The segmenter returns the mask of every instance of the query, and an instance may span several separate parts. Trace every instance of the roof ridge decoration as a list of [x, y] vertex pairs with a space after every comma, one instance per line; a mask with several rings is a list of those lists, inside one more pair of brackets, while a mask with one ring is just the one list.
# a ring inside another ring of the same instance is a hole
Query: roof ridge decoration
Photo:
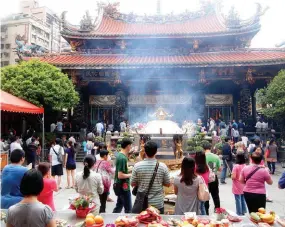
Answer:
[[175, 14], [172, 12], [168, 14], [162, 15], [164, 14], [146, 15], [148, 14], [141, 15], [137, 15], [132, 12], [127, 14], [121, 13], [120, 13], [118, 9], [120, 4], [119, 2], [106, 4], [102, 2], [98, 3], [98, 8], [103, 10], [104, 11], [103, 15], [110, 18], [114, 20], [121, 21], [126, 23], [130, 23], [135, 24], [133, 23], [141, 24], [141, 23], [145, 24], [149, 23], [154, 24], [162, 24], [180, 22], [203, 17], [207, 15], [210, 15], [215, 13], [215, 7], [217, 3], [209, 3], [211, 2], [204, 0], [205, 1], [200, 0], [201, 9], [198, 11], [192, 12], [188, 10], [186, 10], [183, 12], [179, 14]]
[[[223, 23], [225, 24], [227, 28], [232, 29], [238, 29], [244, 27], [258, 25], [259, 27], [260, 17], [264, 15], [265, 13], [269, 8], [268, 6], [264, 8], [262, 7], [260, 3], [256, 3], [256, 11], [254, 15], [250, 18], [246, 20], [241, 20], [239, 15], [234, 6], [232, 6], [230, 10], [228, 15], [226, 16], [222, 14]], [[221, 4], [220, 7], [222, 7]], [[218, 10], [221, 11], [221, 10], [222, 9]]]

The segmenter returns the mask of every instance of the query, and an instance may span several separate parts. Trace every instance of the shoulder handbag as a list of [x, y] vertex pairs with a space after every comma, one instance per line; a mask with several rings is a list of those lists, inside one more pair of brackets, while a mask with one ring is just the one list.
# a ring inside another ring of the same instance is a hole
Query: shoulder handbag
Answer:
[[138, 190], [136, 197], [133, 208], [132, 209], [132, 213], [137, 214], [148, 208], [148, 195], [153, 184], [154, 180], [156, 176], [159, 165], [159, 162], [157, 162], [155, 167], [153, 175], [150, 181], [149, 186], [147, 190], [143, 192], [139, 192]]
[[259, 169], [263, 167], [258, 167], [255, 169], [249, 174], [248, 175], [245, 179], [245, 182], [247, 182]]
[[98, 164], [97, 168], [96, 173], [98, 173], [99, 168], [101, 164], [103, 161], [102, 161]]
[[64, 162], [63, 161], [62, 152], [61, 154], [60, 149], [63, 147], [60, 147], [59, 152], [59, 153], [56, 152], [52, 146], [52, 148], [57, 157], [57, 161], [60, 163]]
[[203, 182], [201, 185], [199, 182], [198, 193], [198, 199], [203, 202], [208, 201], [210, 200], [210, 196], [208, 188], [203, 178], [201, 177], [200, 177], [203, 181]]
[[214, 171], [212, 171], [212, 170], [209, 166], [209, 183], [211, 183], [215, 181], [216, 180], [216, 176]]

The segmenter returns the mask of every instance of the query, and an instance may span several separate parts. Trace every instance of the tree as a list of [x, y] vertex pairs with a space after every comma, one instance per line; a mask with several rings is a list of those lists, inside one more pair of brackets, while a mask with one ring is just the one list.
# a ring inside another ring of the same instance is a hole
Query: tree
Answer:
[[71, 108], [75, 106], [79, 101], [79, 97], [72, 82], [66, 74], [62, 73], [60, 69], [47, 63], [42, 62], [38, 60], [32, 60], [28, 61], [23, 61], [17, 65], [12, 65], [1, 68], [1, 89], [10, 93], [16, 96], [24, 99], [38, 106], [51, 106], [55, 110], [60, 110], [64, 108]]
[[281, 70], [273, 79], [268, 85], [266, 88], [260, 89], [256, 92], [256, 97], [261, 105], [266, 108], [262, 108], [262, 113], [267, 117], [272, 119], [279, 123], [281, 127], [282, 132], [283, 131], [285, 115], [285, 70]]

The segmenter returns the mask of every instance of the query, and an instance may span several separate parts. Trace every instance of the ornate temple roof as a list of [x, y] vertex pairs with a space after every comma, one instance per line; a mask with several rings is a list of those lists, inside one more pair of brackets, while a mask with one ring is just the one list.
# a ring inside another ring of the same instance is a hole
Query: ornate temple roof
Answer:
[[119, 37], [130, 38], [151, 36], [160, 37], [178, 36], [193, 37], [217, 36], [250, 33], [256, 33], [260, 30], [259, 18], [264, 12], [259, 4], [257, 6], [257, 10], [253, 17], [243, 22], [233, 8], [227, 17], [223, 16], [220, 12], [217, 5], [210, 5], [207, 2], [207, 5], [201, 7], [201, 11], [193, 12], [186, 11], [178, 15], [170, 14], [166, 15], [140, 16], [132, 14], [123, 14], [118, 11], [118, 4], [99, 5], [98, 15], [94, 22], [93, 21], [87, 12], [81, 21], [80, 26], [71, 26], [65, 19], [65, 11], [62, 15], [62, 35], [66, 38], [82, 38], [86, 39]]
[[195, 53], [185, 56], [149, 56], [103, 55], [89, 55], [76, 53], [67, 55], [59, 55], [49, 56], [38, 58], [42, 61], [52, 64], [61, 68], [66, 68], [68, 69], [73, 68], [77, 69], [92, 68], [102, 69], [103, 68], [149, 68], [172, 67], [182, 67], [186, 68], [197, 67], [211, 67], [215, 66], [219, 67], [228, 66], [247, 66], [270, 65], [285, 64], [285, 49], [276, 50], [256, 49], [244, 49], [246, 50], [217, 52]]

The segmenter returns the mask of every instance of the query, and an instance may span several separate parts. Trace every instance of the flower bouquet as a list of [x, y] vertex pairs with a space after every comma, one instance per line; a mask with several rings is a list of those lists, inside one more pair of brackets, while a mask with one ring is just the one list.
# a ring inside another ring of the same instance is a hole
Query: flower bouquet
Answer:
[[71, 203], [69, 209], [75, 210], [78, 218], [85, 218], [89, 212], [91, 212], [95, 207], [96, 206], [94, 202], [92, 197], [86, 196], [82, 196], [75, 198]]
[[225, 209], [223, 208], [216, 208], [215, 210], [216, 220], [219, 221], [220, 221], [226, 218], [227, 213]]

